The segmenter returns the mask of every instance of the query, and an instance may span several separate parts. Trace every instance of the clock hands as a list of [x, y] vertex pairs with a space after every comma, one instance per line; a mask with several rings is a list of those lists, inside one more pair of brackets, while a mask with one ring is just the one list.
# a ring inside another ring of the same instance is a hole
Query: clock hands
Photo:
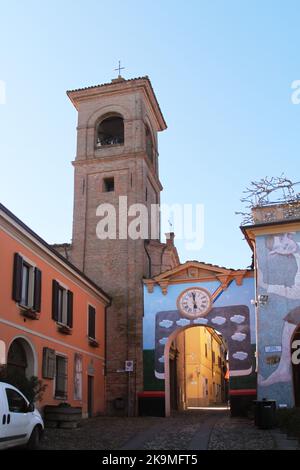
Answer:
[[194, 310], [197, 310], [198, 308], [196, 301], [196, 294], [194, 293], [192, 293], [193, 301], [193, 306]]

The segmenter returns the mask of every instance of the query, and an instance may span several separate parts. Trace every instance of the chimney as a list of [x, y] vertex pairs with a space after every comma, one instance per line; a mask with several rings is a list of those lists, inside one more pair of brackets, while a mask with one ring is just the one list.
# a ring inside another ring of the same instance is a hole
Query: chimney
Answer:
[[170, 233], [165, 233], [167, 246], [174, 246], [174, 242], [175, 234], [174, 232], [168, 232]]

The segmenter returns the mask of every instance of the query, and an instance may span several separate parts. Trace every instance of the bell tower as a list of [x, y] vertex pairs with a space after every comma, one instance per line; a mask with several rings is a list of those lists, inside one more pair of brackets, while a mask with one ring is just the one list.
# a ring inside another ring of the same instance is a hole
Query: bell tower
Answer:
[[[90, 278], [112, 296], [112, 304], [107, 311], [107, 332], [106, 347], [107, 355], [106, 372], [107, 394], [107, 412], [113, 414], [116, 410], [116, 398], [124, 406], [123, 413], [135, 414], [137, 393], [142, 390], [143, 383], [142, 370], [142, 335], [143, 295], [142, 278], [151, 276], [151, 256], [147, 250], [151, 239], [154, 244], [161, 245], [159, 231], [152, 230], [153, 219], [149, 216], [149, 239], [134, 239], [120, 234], [118, 213], [120, 208], [120, 197], [126, 196], [128, 208], [135, 204], [142, 204], [150, 209], [151, 204], [160, 204], [160, 193], [162, 189], [158, 173], [157, 133], [166, 129], [166, 124], [148, 77], [126, 80], [120, 76], [109, 83], [66, 92], [78, 112], [77, 143], [77, 153], [73, 164], [75, 170], [73, 232], [71, 255], [71, 261]], [[109, 204], [115, 208], [117, 216], [116, 235], [114, 239], [99, 239], [96, 233], [97, 225], [100, 219], [97, 209], [102, 204]], [[133, 361], [133, 371], [129, 374], [124, 371], [125, 360]]]

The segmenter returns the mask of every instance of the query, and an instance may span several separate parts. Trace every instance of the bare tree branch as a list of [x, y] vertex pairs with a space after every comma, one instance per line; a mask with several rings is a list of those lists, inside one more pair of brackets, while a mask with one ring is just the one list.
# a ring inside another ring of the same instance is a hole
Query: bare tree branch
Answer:
[[[241, 198], [241, 202], [245, 205], [245, 211], [241, 212], [236, 212], [237, 215], [242, 215], [243, 217], [242, 225], [253, 223], [252, 210], [254, 208], [270, 204], [281, 203], [291, 204], [300, 200], [300, 193], [295, 191], [295, 186], [300, 184], [300, 182], [293, 182], [283, 174], [278, 177], [267, 177], [263, 178], [258, 181], [252, 181], [243, 193], [244, 196]], [[276, 192], [278, 193], [276, 197]]]

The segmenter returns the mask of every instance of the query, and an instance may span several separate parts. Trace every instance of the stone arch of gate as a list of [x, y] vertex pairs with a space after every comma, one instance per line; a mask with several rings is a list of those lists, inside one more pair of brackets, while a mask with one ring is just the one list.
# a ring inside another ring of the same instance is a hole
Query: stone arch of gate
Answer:
[[[7, 362], [8, 368], [10, 365], [10, 358], [13, 354], [13, 349], [16, 345], [22, 353], [20, 354], [24, 354], [24, 360], [25, 362], [24, 367], [24, 371], [25, 375], [28, 379], [33, 376], [37, 376], [37, 368], [38, 370], [37, 361], [37, 355], [34, 347], [31, 341], [27, 337], [23, 336], [15, 336], [11, 342], [7, 351]], [[13, 357], [12, 360], [13, 363]]]
[[210, 327], [218, 331], [226, 340], [228, 347], [229, 368], [231, 377], [249, 375], [252, 371], [252, 359], [250, 329], [250, 314], [248, 306], [244, 305], [232, 305], [234, 306], [218, 307], [212, 308], [206, 316], [194, 320], [190, 320], [183, 318], [178, 310], [163, 311], [156, 313], [155, 350], [155, 376], [160, 379], [164, 379], [165, 383], [165, 408], [166, 416], [170, 416], [170, 385], [169, 354], [171, 343], [179, 333], [185, 329], [195, 326], [205, 326]]

